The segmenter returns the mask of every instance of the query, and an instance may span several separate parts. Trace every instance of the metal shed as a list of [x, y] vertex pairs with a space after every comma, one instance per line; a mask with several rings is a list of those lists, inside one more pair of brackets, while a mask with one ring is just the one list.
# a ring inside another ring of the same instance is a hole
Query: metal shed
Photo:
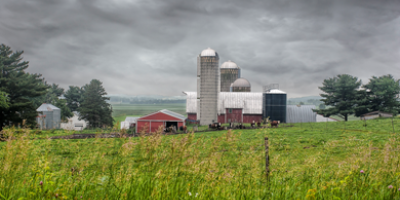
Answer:
[[43, 103], [36, 111], [38, 112], [37, 121], [38, 124], [40, 129], [58, 129], [60, 128], [61, 116], [61, 110], [57, 107], [51, 104]]
[[159, 111], [158, 111], [145, 116], [141, 117], [137, 119], [136, 132], [137, 133], [143, 131], [147, 133], [156, 132], [161, 126], [163, 129], [167, 127], [174, 126], [176, 129], [182, 126], [185, 126], [185, 116], [182, 115], [178, 113], [164, 109]]
[[315, 105], [287, 105], [287, 114], [286, 123], [295, 123], [312, 122], [316, 122], [317, 114], [311, 110], [316, 108]]

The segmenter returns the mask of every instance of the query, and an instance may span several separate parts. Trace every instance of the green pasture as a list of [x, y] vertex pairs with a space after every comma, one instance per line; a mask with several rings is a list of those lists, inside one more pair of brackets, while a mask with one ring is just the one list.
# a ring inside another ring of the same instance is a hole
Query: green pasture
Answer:
[[[0, 143], [0, 198], [5, 199], [182, 199], [400, 199], [400, 171], [399, 166], [400, 136], [400, 118], [395, 118], [392, 125], [392, 119], [380, 119], [365, 121], [310, 123], [295, 124], [291, 127], [209, 132], [166, 136], [156, 133], [150, 136], [133, 138], [67, 140], [27, 139], [38, 138], [35, 131], [10, 129], [5, 130], [6, 135], [14, 135], [17, 139]], [[264, 137], [269, 137], [270, 172], [268, 177], [265, 170], [265, 150]]]

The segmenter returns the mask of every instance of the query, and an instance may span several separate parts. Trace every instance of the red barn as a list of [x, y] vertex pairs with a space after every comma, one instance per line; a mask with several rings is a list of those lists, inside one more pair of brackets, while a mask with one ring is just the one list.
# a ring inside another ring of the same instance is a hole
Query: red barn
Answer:
[[139, 118], [137, 121], [136, 131], [137, 133], [143, 131], [147, 133], [149, 133], [154, 132], [158, 130], [160, 126], [164, 129], [166, 127], [168, 127], [175, 126], [177, 130], [180, 126], [185, 126], [185, 116], [181, 115], [181, 114], [164, 109], [159, 111], [158, 111], [145, 116]]

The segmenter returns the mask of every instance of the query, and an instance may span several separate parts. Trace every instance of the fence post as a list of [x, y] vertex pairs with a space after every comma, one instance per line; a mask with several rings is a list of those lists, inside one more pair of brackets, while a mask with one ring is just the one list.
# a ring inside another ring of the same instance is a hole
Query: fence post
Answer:
[[269, 146], [268, 137], [265, 137], [265, 149], [266, 165], [266, 174], [268, 178], [269, 175]]

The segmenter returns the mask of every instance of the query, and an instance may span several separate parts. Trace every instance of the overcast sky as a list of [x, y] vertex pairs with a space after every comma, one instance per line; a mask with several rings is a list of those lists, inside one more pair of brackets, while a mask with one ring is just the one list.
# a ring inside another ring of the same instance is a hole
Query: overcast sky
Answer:
[[168, 96], [183, 95], [181, 91], [196, 91], [196, 58], [203, 49], [210, 47], [216, 50], [220, 56], [220, 64], [228, 60], [235, 61], [242, 69], [242, 76], [248, 79], [252, 85], [252, 91], [260, 93], [264, 84], [279, 83], [280, 89], [286, 91], [289, 97], [298, 97], [320, 94], [319, 87], [324, 79], [344, 73], [359, 77], [365, 84], [372, 75], [379, 76], [392, 73], [396, 78], [400, 78], [400, 0], [245, 0], [204, 1], [178, 0], [0, 0], [0, 42], [9, 46], [14, 50], [24, 50], [24, 60], [30, 62], [29, 72], [42, 74], [49, 83], [56, 83], [65, 89], [70, 85], [82, 86], [94, 78], [102, 81], [106, 90], [110, 94], [143, 95], [164, 95]]

